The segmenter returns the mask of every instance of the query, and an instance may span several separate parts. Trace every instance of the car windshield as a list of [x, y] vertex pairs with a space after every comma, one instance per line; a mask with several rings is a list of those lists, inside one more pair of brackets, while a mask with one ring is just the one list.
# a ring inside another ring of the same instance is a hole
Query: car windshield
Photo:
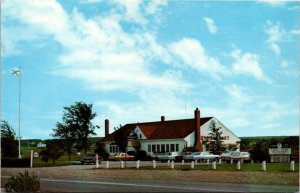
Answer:
[[230, 155], [234, 156], [239, 156], [240, 154], [240, 152], [235, 152]]
[[243, 152], [243, 153], [240, 154], [246, 156], [247, 156], [251, 155], [247, 152]]
[[193, 152], [192, 155], [200, 155], [200, 153], [198, 152]]

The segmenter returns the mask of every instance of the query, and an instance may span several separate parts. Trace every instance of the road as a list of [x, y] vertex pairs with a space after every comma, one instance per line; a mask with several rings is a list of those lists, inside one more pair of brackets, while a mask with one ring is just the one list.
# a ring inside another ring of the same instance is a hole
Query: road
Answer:
[[[107, 179], [100, 181], [71, 180], [63, 179], [51, 179], [41, 178], [41, 192], [262, 192], [297, 192], [297, 187], [284, 186], [264, 185], [259, 185], [231, 184], [225, 183], [189, 182], [167, 182], [155, 181], [149, 182], [128, 180], [128, 182], [120, 181], [122, 182], [117, 181], [113, 179]], [[1, 176], [1, 181], [3, 185], [10, 176]]]

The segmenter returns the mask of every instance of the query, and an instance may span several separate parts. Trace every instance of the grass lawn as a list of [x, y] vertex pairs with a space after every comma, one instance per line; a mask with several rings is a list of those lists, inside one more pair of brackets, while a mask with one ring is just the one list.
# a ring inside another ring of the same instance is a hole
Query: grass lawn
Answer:
[[[56, 159], [55, 164], [52, 163], [52, 159], [47, 162], [42, 161], [41, 158], [42, 157], [34, 158], [33, 163], [33, 167], [46, 167], [57, 166], [72, 165], [79, 164], [73, 161], [79, 161], [80, 159], [84, 154], [82, 151], [80, 155], [74, 154], [71, 155], [71, 161], [69, 161], [69, 157], [67, 153], [66, 153], [57, 160]], [[21, 147], [21, 152], [22, 158], [30, 157], [30, 153], [32, 149], [33, 151], [34, 152], [38, 152], [38, 153], [44, 148], [34, 147]]]
[[[290, 163], [267, 163], [267, 171], [272, 171], [289, 172], [290, 170]], [[260, 163], [243, 163], [245, 164], [241, 164], [241, 171], [262, 171], [262, 164]], [[217, 164], [216, 169], [216, 170], [229, 171], [233, 171], [237, 170], [237, 165], [235, 164]], [[211, 164], [209, 165], [195, 165], [195, 169], [198, 170], [212, 170], [212, 168]], [[295, 163], [295, 171], [299, 171], [299, 163]], [[189, 168], [190, 170], [190, 166], [181, 166], [184, 167], [187, 169]]]
[[[184, 171], [195, 170], [202, 170], [206, 171], [213, 170], [211, 164], [199, 165], [195, 165], [193, 170], [190, 165], [190, 164], [181, 165], [177, 163], [175, 165], [173, 170], [180, 170]], [[267, 171], [278, 172], [290, 172], [290, 163], [267, 163]], [[241, 171], [262, 171], [262, 168], [261, 163], [243, 163], [245, 164], [241, 164]], [[236, 164], [217, 164], [216, 169], [216, 171], [237, 171], [237, 167]], [[157, 162], [156, 169], [153, 168], [153, 166], [140, 166], [140, 170], [144, 169], [149, 170], [172, 170], [170, 166], [163, 165], [163, 166], [159, 165]], [[295, 172], [299, 172], [299, 163], [295, 163]], [[136, 169], [136, 167], [131, 165], [132, 166], [124, 168], [125, 169]], [[119, 168], [109, 168], [112, 169], [121, 169]]]
[[41, 160], [41, 157], [35, 158], [34, 157], [33, 163], [33, 167], [46, 167], [57, 166], [72, 165], [81, 164], [73, 161], [79, 161], [82, 156], [83, 155], [71, 155], [71, 161], [69, 161], [69, 158], [67, 154], [66, 154], [62, 156], [57, 160], [56, 159], [54, 166], [52, 160], [50, 160], [47, 162]]

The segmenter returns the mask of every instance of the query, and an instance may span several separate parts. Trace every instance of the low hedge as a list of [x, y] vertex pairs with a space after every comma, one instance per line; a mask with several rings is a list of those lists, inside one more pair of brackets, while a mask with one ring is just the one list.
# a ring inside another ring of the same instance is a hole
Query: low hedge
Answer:
[[19, 159], [15, 158], [1, 158], [1, 167], [30, 167], [30, 158], [23, 158]]

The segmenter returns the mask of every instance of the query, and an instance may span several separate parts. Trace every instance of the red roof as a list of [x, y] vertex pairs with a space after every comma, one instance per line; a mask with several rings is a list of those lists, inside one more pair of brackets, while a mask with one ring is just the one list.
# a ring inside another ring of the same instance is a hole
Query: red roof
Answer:
[[[177, 120], [163, 121], [153, 122], [139, 123], [131, 124], [127, 124], [121, 129], [126, 129], [128, 133], [133, 130], [138, 126], [146, 137], [148, 139], [173, 139], [184, 138], [194, 131], [195, 129], [195, 119], [184, 119], [182, 120]], [[114, 141], [114, 133], [112, 133], [107, 136], [101, 140], [101, 142]], [[200, 125], [202, 125], [212, 118], [213, 117], [207, 117], [205, 118], [201, 118], [200, 121]]]

